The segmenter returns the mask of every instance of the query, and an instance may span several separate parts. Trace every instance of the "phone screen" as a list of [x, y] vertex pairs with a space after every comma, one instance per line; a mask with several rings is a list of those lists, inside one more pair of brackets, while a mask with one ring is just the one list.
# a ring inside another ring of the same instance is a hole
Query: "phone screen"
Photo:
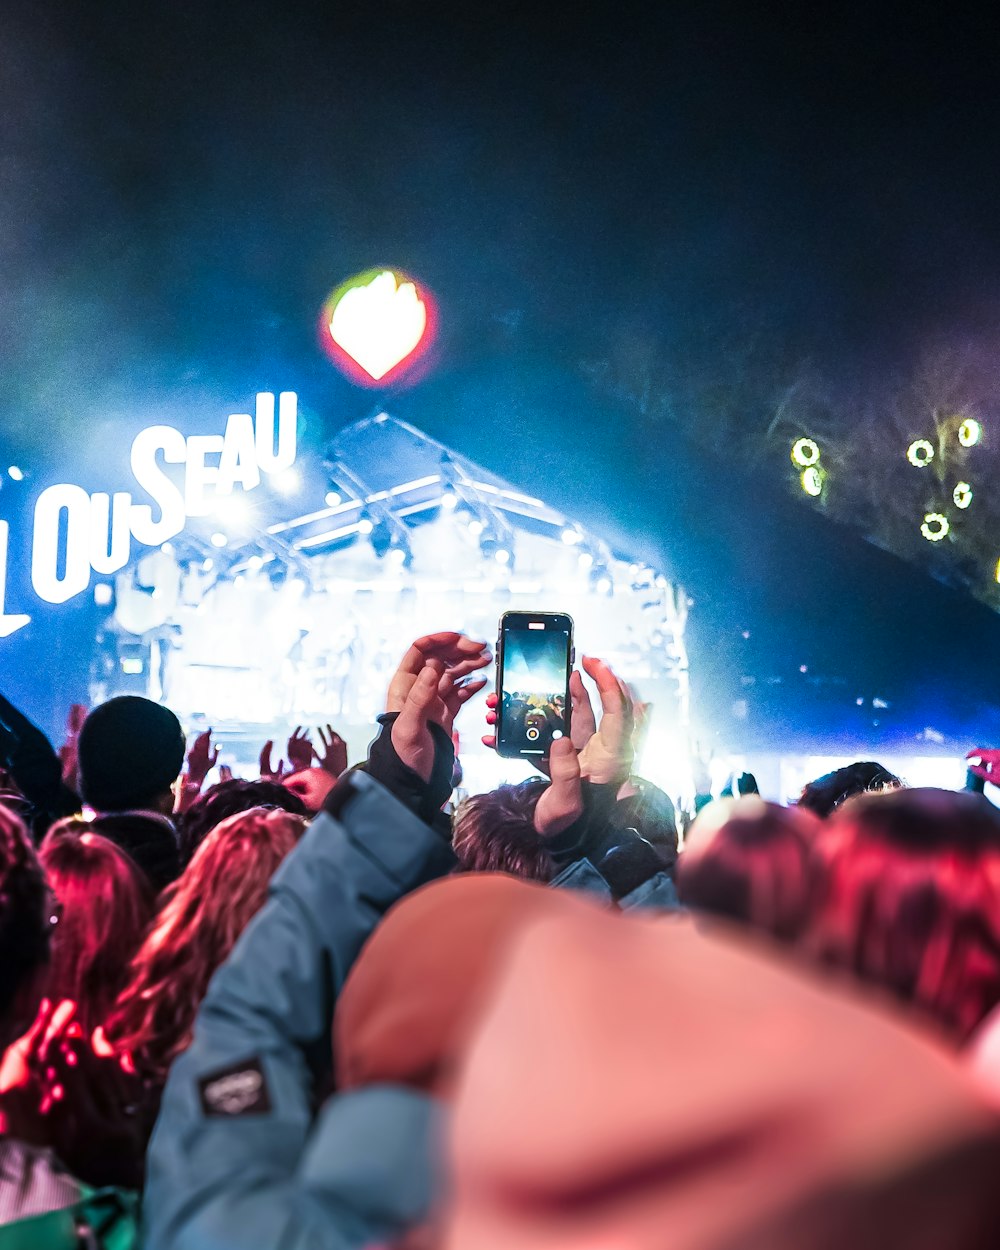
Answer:
[[534, 621], [529, 617], [501, 625], [502, 674], [500, 694], [498, 750], [502, 756], [547, 756], [552, 741], [567, 733], [567, 687], [571, 653], [571, 622], [568, 617], [560, 616]]

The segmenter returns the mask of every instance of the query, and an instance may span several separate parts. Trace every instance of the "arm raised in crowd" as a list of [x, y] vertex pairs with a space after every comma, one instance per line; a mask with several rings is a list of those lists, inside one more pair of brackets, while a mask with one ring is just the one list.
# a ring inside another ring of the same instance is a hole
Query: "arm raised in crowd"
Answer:
[[[370, 1089], [336, 1098], [315, 1118], [316, 1100], [330, 1072], [333, 1005], [359, 949], [389, 907], [410, 890], [447, 872], [454, 862], [449, 842], [371, 776], [357, 770], [344, 776], [297, 848], [274, 877], [269, 901], [242, 936], [228, 962], [217, 972], [199, 1013], [192, 1046], [171, 1071], [149, 1153], [146, 1196], [148, 1250], [225, 1247], [348, 1248], [393, 1236], [422, 1213], [430, 1185], [425, 1176], [431, 1105], [415, 1093], [392, 1089]], [[458, 635], [431, 635], [419, 661], [407, 654], [405, 680], [394, 679], [392, 739], [401, 766], [427, 782], [436, 768], [435, 747], [470, 692], [468, 660], [486, 649]]]

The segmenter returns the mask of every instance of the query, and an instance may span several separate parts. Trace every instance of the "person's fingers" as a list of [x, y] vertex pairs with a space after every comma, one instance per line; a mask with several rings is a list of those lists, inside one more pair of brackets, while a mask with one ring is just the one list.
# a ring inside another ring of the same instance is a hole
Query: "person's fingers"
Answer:
[[496, 735], [484, 735], [480, 738], [483, 745], [491, 749], [496, 749]]
[[622, 712], [631, 709], [631, 705], [621, 687], [619, 680], [609, 666], [598, 658], [585, 656], [582, 660], [583, 667], [587, 673], [596, 683], [604, 712]]
[[491, 709], [495, 709], [499, 702], [499, 695], [494, 691], [487, 695], [486, 702], [487, 707]]
[[497, 722], [497, 715], [495, 711], [491, 711], [486, 713], [485, 719], [488, 725], [495, 725]]
[[578, 753], [569, 738], [553, 739], [549, 753], [549, 770], [553, 784], [563, 784], [579, 782], [581, 774]]

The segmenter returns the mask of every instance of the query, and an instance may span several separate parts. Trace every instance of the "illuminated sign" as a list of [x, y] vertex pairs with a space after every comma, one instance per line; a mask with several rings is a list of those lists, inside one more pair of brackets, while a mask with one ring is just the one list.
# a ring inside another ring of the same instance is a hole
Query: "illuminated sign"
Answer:
[[[153, 503], [135, 502], [131, 491], [91, 494], [76, 484], [58, 483], [42, 491], [35, 504], [32, 540], [31, 583], [38, 597], [51, 604], [63, 603], [89, 588], [92, 572], [107, 576], [123, 568], [132, 557], [132, 539], [145, 546], [160, 546], [183, 530], [188, 519], [216, 515], [238, 502], [235, 492], [254, 491], [266, 476], [274, 476], [279, 486], [297, 457], [297, 395], [283, 391], [276, 404], [274, 393], [257, 394], [255, 414], [230, 414], [224, 434], [185, 436], [173, 426], [157, 425], [142, 430], [133, 441], [129, 460], [136, 485]], [[23, 615], [4, 616], [8, 527], [4, 522], [0, 528], [0, 637], [5, 637], [31, 620]]]
[[339, 287], [324, 305], [321, 324], [323, 346], [348, 376], [362, 385], [388, 385], [410, 370], [430, 345], [434, 331], [434, 308], [429, 297], [411, 278], [390, 270], [378, 269], [361, 274]]

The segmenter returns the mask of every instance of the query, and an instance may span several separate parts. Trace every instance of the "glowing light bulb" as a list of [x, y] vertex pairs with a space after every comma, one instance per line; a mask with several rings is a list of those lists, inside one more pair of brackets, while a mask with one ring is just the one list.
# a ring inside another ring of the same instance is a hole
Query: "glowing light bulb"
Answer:
[[364, 535], [370, 535], [374, 529], [374, 524], [369, 518], [362, 518], [358, 523], [358, 532]]
[[969, 483], [963, 481], [956, 484], [953, 493], [953, 499], [955, 506], [962, 510], [966, 509], [970, 506], [973, 499], [973, 489]]
[[815, 465], [803, 469], [800, 480], [803, 491], [813, 497], [818, 497], [822, 492], [825, 473]]
[[293, 495], [301, 489], [302, 483], [301, 475], [295, 467], [288, 467], [272, 475], [271, 481], [277, 491], [284, 496]]
[[325, 503], [328, 507], [333, 508], [339, 506], [342, 501], [341, 495], [335, 491], [329, 491], [325, 496]]
[[218, 548], [224, 548], [227, 544], [227, 538], [225, 534], [220, 532], [214, 532], [211, 537], [211, 541], [212, 545]]
[[581, 533], [573, 527], [567, 527], [562, 531], [561, 538], [562, 542], [567, 545], [576, 545], [581, 541], [582, 537]]
[[814, 465], [820, 460], [820, 449], [817, 443], [811, 438], [800, 438], [793, 445], [791, 451], [791, 459], [797, 466], [804, 468]]
[[921, 533], [925, 539], [931, 542], [938, 542], [945, 538], [950, 530], [950, 523], [945, 515], [938, 513], [927, 513], [921, 526]]
[[908, 461], [915, 467], [924, 467], [932, 461], [935, 453], [934, 448], [930, 441], [926, 439], [918, 439], [911, 443], [906, 453]]
[[8, 468], [8, 476], [14, 481], [20, 482], [24, 480], [24, 473], [22, 469], [15, 465], [13, 465]]
[[482, 534], [484, 529], [484, 523], [478, 519], [474, 519], [469, 521], [468, 528], [471, 534], [478, 536]]
[[447, 510], [452, 511], [457, 507], [458, 502], [458, 497], [453, 491], [447, 490], [441, 495], [441, 506]]
[[361, 367], [372, 380], [378, 381], [414, 352], [424, 338], [427, 327], [427, 307], [419, 296], [413, 282], [400, 282], [392, 271], [381, 271], [365, 284], [351, 287], [338, 299], [329, 322], [329, 333], [335, 344]]
[[579, 554], [578, 561], [580, 568], [584, 569], [588, 569], [594, 564], [594, 558], [591, 553], [584, 551]]
[[963, 447], [971, 447], [977, 445], [982, 439], [982, 424], [973, 418], [967, 418], [960, 424], [958, 432], [958, 440]]

